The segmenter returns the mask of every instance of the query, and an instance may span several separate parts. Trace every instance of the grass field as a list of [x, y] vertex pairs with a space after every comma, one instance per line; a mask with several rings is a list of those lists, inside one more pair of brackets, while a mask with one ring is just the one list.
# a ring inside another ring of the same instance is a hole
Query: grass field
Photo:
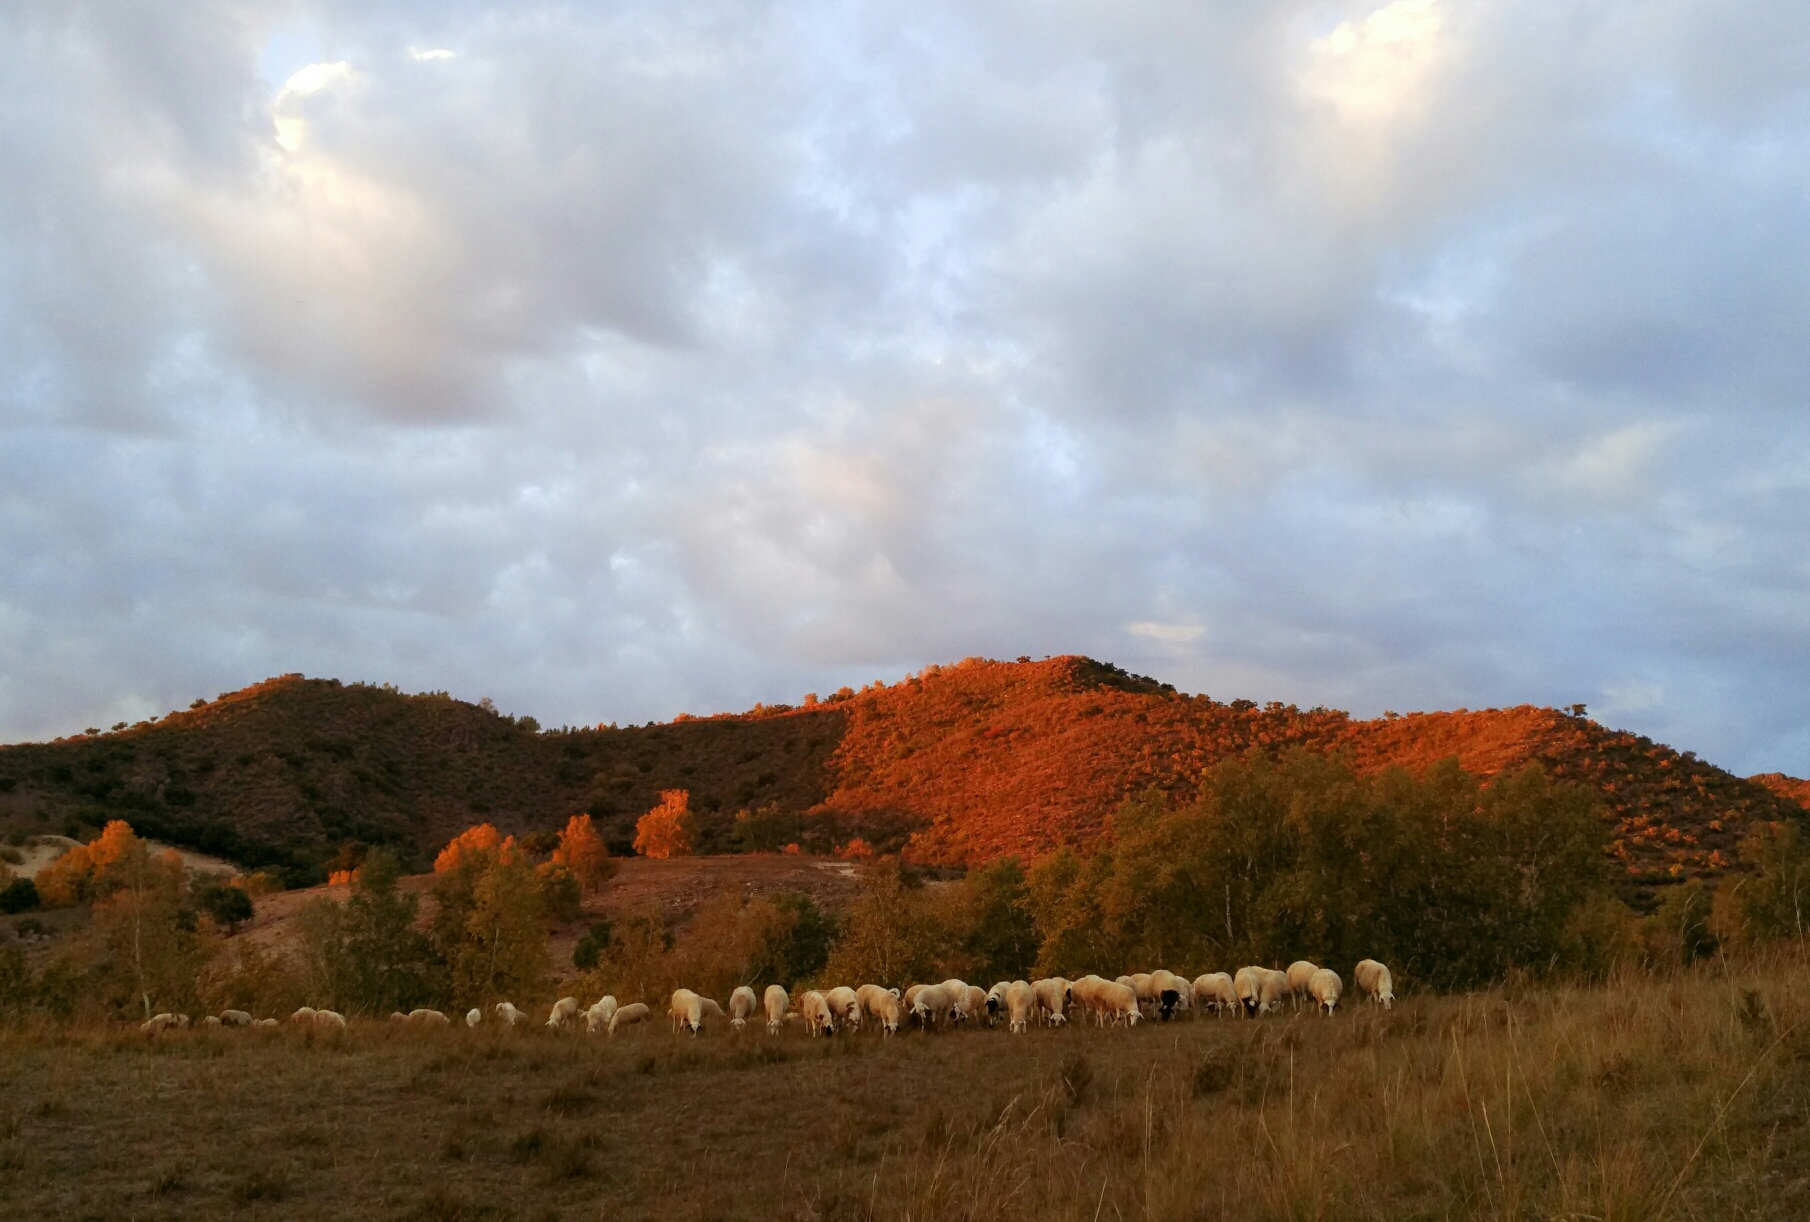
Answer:
[[340, 1036], [192, 1030], [153, 1040], [132, 1032], [16, 1030], [0, 1035], [0, 1216], [25, 1219], [242, 1217], [450, 1219], [763, 1219], [1810, 1218], [1810, 968], [1795, 956], [1654, 978], [1632, 974], [1605, 987], [1510, 990], [1461, 997], [1404, 999], [1389, 1015], [1359, 1005], [1335, 1019], [1203, 1020], [1117, 1030], [985, 1031], [813, 1041], [798, 1033], [672, 1037], [661, 1022], [610, 1040], [483, 1030], [409, 1031], [373, 1021]]

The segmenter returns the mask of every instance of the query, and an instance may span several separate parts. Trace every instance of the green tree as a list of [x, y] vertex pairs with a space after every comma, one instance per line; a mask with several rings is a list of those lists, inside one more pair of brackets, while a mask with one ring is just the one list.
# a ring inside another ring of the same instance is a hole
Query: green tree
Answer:
[[451, 950], [454, 994], [462, 1004], [484, 1005], [499, 1000], [527, 997], [536, 992], [550, 965], [545, 928], [545, 904], [538, 878], [524, 860], [499, 855], [477, 880], [461, 937]]
[[196, 894], [196, 901], [214, 920], [216, 924], [227, 928], [230, 933], [236, 933], [238, 924], [252, 919], [255, 910], [250, 896], [243, 888], [226, 883], [213, 883], [199, 889]]
[[310, 999], [348, 1013], [380, 1014], [423, 1006], [445, 995], [444, 961], [433, 941], [414, 927], [419, 913], [419, 898], [399, 889], [399, 866], [394, 854], [382, 848], [370, 850], [354, 875], [352, 895], [342, 904], [329, 899], [315, 900], [302, 914], [301, 925]]
[[1752, 831], [1739, 845], [1739, 857], [1754, 872], [1725, 884], [1729, 897], [1730, 919], [1724, 922], [1733, 938], [1753, 944], [1789, 938], [1803, 938], [1810, 927], [1810, 841], [1797, 821], [1765, 823]]
[[895, 857], [869, 859], [858, 872], [862, 891], [847, 913], [842, 933], [831, 951], [823, 973], [828, 978], [899, 987], [937, 977], [953, 959], [958, 948], [939, 911], [927, 901], [921, 887], [910, 884]]
[[1034, 973], [1040, 942], [1038, 927], [1033, 915], [1024, 870], [1017, 859], [1009, 857], [971, 871], [961, 885], [961, 894], [953, 906], [964, 928], [959, 933], [961, 950], [966, 961], [961, 971], [977, 980], [988, 982], [1026, 978]]

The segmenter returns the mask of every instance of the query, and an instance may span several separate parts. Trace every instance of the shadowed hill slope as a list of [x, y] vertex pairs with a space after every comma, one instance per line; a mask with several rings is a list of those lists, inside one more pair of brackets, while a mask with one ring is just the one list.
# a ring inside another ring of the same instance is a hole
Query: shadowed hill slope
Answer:
[[395, 844], [417, 864], [464, 826], [487, 820], [512, 833], [556, 828], [572, 813], [592, 812], [618, 852], [627, 850], [635, 819], [668, 787], [690, 790], [703, 853], [778, 847], [789, 840], [825, 852], [857, 836], [885, 852], [903, 847], [919, 861], [961, 864], [1095, 840], [1122, 799], [1149, 787], [1185, 793], [1215, 761], [1249, 750], [1344, 750], [1364, 772], [1396, 764], [1415, 770], [1449, 757], [1485, 777], [1533, 761], [1602, 794], [1621, 866], [1637, 884], [1720, 870], [1754, 821], [1801, 816], [1802, 781], [1738, 778], [1693, 756], [1547, 708], [1459, 711], [1356, 721], [1339, 711], [1196, 697], [1088, 658], [1002, 663], [973, 659], [801, 708], [776, 707], [654, 726], [547, 731], [454, 699], [288, 675], [119, 733], [0, 748], [0, 820], [93, 825], [122, 816], [145, 834], [314, 880], [343, 841]]

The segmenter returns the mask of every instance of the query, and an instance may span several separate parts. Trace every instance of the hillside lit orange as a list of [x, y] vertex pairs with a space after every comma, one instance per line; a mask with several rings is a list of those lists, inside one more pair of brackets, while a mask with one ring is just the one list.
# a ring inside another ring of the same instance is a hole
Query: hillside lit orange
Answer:
[[638, 820], [634, 846], [636, 851], [645, 857], [661, 859], [689, 855], [693, 852], [694, 840], [689, 803], [689, 791], [672, 789], [662, 791], [660, 804]]

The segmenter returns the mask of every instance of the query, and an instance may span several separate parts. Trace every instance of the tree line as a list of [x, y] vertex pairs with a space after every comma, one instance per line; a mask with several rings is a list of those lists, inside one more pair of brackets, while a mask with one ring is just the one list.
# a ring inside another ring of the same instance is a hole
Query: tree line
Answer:
[[[1805, 936], [1810, 918], [1810, 844], [1799, 821], [1759, 825], [1741, 846], [1742, 867], [1716, 883], [1685, 881], [1644, 917], [1622, 903], [1605, 849], [1606, 823], [1595, 795], [1529, 766], [1486, 782], [1448, 762], [1416, 776], [1396, 768], [1365, 777], [1341, 757], [1297, 750], [1274, 759], [1255, 754], [1218, 763], [1184, 800], [1153, 791], [1124, 803], [1099, 845], [1057, 851], [1027, 865], [1007, 857], [947, 882], [929, 881], [896, 856], [862, 860], [857, 899], [836, 913], [797, 893], [748, 899], [730, 889], [680, 923], [656, 906], [618, 908], [591, 922], [568, 963], [551, 962], [547, 923], [574, 921], [616, 867], [588, 815], [519, 841], [485, 823], [458, 835], [435, 859], [430, 921], [387, 850], [354, 852], [337, 863], [348, 897], [315, 899], [300, 913], [296, 953], [285, 956], [229, 934], [252, 908], [245, 887], [190, 879], [174, 854], [155, 854], [120, 821], [40, 874], [37, 886], [52, 903], [92, 903], [93, 923], [36, 973], [16, 945], [0, 946], [0, 1009], [134, 1016], [159, 1010], [277, 1009], [304, 1002], [353, 1014], [544, 999], [558, 992], [654, 1000], [679, 985], [723, 997], [738, 983], [875, 983], [892, 986], [952, 976], [977, 981], [1169, 968], [1187, 974], [1305, 958], [1336, 965], [1380, 957], [1410, 986], [1455, 991], [1522, 975], [1600, 975], [1619, 962], [1684, 963], [1728, 947]], [[646, 856], [684, 855], [692, 845], [685, 793], [671, 790], [641, 821], [636, 848]]]

